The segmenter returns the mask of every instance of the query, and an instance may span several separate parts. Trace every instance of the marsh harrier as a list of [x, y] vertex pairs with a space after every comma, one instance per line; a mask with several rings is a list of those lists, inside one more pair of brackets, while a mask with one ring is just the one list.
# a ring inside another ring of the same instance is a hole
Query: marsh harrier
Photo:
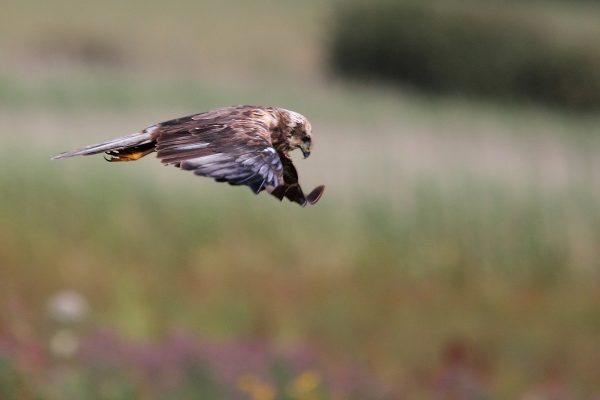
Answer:
[[108, 162], [135, 161], [153, 152], [157, 152], [157, 157], [164, 165], [173, 165], [184, 170], [192, 170], [194, 174], [213, 178], [220, 182], [227, 182], [232, 185], [248, 185], [256, 195], [264, 190], [281, 200], [285, 197], [303, 206], [316, 203], [323, 194], [324, 186], [318, 186], [305, 196], [298, 182], [298, 175], [289, 155], [290, 150], [300, 149], [306, 159], [310, 154], [312, 143], [311, 125], [303, 115], [283, 108], [250, 106], [233, 106], [213, 110], [152, 125], [139, 132], [57, 155], [52, 159], [59, 159], [76, 156], [104, 153]]

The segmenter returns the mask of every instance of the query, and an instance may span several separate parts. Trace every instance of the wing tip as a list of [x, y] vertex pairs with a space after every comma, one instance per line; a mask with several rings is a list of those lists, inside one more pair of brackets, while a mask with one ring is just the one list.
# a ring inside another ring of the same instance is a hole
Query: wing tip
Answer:
[[50, 158], [50, 160], [58, 160], [63, 159], [68, 157], [68, 154], [66, 153], [60, 153]]
[[325, 189], [325, 185], [319, 185], [310, 192], [306, 197], [307, 202], [312, 205], [316, 204], [321, 198], [323, 194]]
[[51, 160], [57, 160], [74, 157], [77, 156], [85, 156], [94, 154], [98, 154], [96, 153], [92, 153], [86, 152], [84, 147], [84, 149], [80, 149], [69, 151], [63, 152], [51, 157]]
[[277, 198], [280, 202], [285, 196], [289, 200], [298, 204], [302, 207], [309, 205], [314, 205], [319, 201], [323, 194], [325, 187], [324, 185], [320, 185], [315, 188], [306, 196], [303, 194], [301, 189], [298, 184], [294, 184], [290, 185], [281, 185], [271, 190], [270, 189], [270, 194]]

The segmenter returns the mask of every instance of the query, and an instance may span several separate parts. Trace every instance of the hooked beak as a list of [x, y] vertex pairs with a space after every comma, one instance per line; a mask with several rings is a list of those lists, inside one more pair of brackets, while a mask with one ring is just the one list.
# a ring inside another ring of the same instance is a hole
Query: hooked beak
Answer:
[[299, 146], [303, 154], [304, 159], [308, 158], [310, 155], [311, 154], [310, 143], [301, 143], [300, 146]]

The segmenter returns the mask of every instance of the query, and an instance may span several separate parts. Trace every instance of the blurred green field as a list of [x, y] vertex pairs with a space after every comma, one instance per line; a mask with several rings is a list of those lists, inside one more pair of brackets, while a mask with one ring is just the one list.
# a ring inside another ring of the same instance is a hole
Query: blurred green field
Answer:
[[[328, 7], [316, 2], [273, 2], [212, 4], [181, 1], [163, 18], [164, 8], [157, 3], [89, 3], [79, 19], [69, 18], [74, 2], [61, 0], [51, 15], [46, 5], [31, 2], [11, 3], [3, 14], [1, 47], [13, 56], [0, 62], [0, 398], [197, 398], [224, 398], [194, 389], [174, 397], [154, 392], [136, 369], [100, 391], [85, 383], [100, 373], [74, 356], [57, 355], [52, 343], [58, 330], [72, 329], [83, 339], [104, 328], [131, 344], [162, 343], [178, 332], [213, 343], [250, 340], [280, 349], [308, 346], [319, 354], [319, 368], [357, 364], [374, 377], [378, 390], [366, 390], [352, 398], [452, 398], [443, 377], [465, 374], [482, 398], [509, 398], [561, 390], [584, 398], [600, 393], [599, 307], [600, 223], [600, 119], [595, 115], [562, 114], [531, 106], [474, 102], [459, 98], [440, 98], [329, 79], [320, 64]], [[152, 156], [134, 163], [107, 164], [100, 157], [49, 161], [59, 151], [129, 133], [161, 120], [229, 104], [278, 104], [306, 114], [313, 124], [316, 142], [312, 158], [296, 162], [304, 187], [327, 184], [323, 200], [306, 209], [161, 166]], [[101, 38], [124, 59], [112, 65], [53, 50], [50, 62], [34, 45], [38, 39], [62, 41], [65, 36]], [[89, 315], [76, 327], [60, 326], [47, 315], [51, 297], [67, 288], [80, 294], [89, 303]], [[240, 382], [234, 396], [252, 399], [348, 398], [329, 390], [302, 395], [283, 390], [245, 393]], [[274, 49], [265, 60], [246, 46], [266, 38]], [[145, 67], [159, 50], [161, 61]], [[301, 50], [292, 52], [284, 44], [295, 43]]]
[[[2, 265], [2, 333], [28, 336], [42, 343], [49, 328], [45, 308], [50, 295], [66, 287], [84, 294], [92, 306], [92, 326], [109, 326], [131, 338], [156, 340], [178, 328], [215, 338], [251, 337], [282, 345], [307, 341], [318, 344], [333, 358], [358, 360], [413, 394], [423, 390], [413, 375], [434, 366], [447, 341], [457, 337], [470, 340], [490, 368], [492, 393], [512, 397], [555, 365], [563, 366], [570, 383], [584, 392], [596, 390], [599, 323], [597, 316], [600, 221], [597, 139], [586, 131], [595, 123], [533, 110], [498, 110], [458, 102], [442, 106], [417, 100], [387, 98], [380, 121], [364, 121], [356, 112], [362, 103], [378, 102], [379, 92], [332, 88], [327, 94], [336, 106], [331, 115], [345, 115], [343, 119], [328, 120], [324, 104], [314, 123], [318, 140], [314, 158], [298, 163], [305, 185], [328, 184], [326, 196], [318, 206], [305, 209], [197, 178], [160, 165], [151, 158], [130, 164], [110, 165], [95, 157], [51, 163], [49, 156], [62, 149], [122, 133], [154, 121], [133, 104], [120, 114], [110, 106], [80, 107], [104, 90], [100, 84], [84, 96], [75, 91], [62, 106], [36, 111], [20, 106], [2, 118], [14, 134], [2, 139], [0, 256]], [[177, 91], [162, 98], [177, 102]], [[367, 125], [378, 126], [378, 132], [369, 132]], [[479, 115], [468, 119], [469, 107]]]

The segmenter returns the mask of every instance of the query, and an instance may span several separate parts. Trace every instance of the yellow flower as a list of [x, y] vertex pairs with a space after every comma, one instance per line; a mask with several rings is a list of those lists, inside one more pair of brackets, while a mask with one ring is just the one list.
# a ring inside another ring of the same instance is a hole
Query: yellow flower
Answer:
[[255, 374], [247, 373], [242, 375], [238, 378], [237, 385], [240, 390], [248, 394], [251, 400], [274, 400], [276, 396], [276, 392], [274, 388], [270, 385], [261, 381]]
[[302, 373], [295, 378], [287, 387], [287, 391], [290, 396], [294, 398], [307, 400], [316, 398], [314, 395], [315, 390], [318, 389], [321, 382], [321, 378], [317, 372], [308, 370]]

